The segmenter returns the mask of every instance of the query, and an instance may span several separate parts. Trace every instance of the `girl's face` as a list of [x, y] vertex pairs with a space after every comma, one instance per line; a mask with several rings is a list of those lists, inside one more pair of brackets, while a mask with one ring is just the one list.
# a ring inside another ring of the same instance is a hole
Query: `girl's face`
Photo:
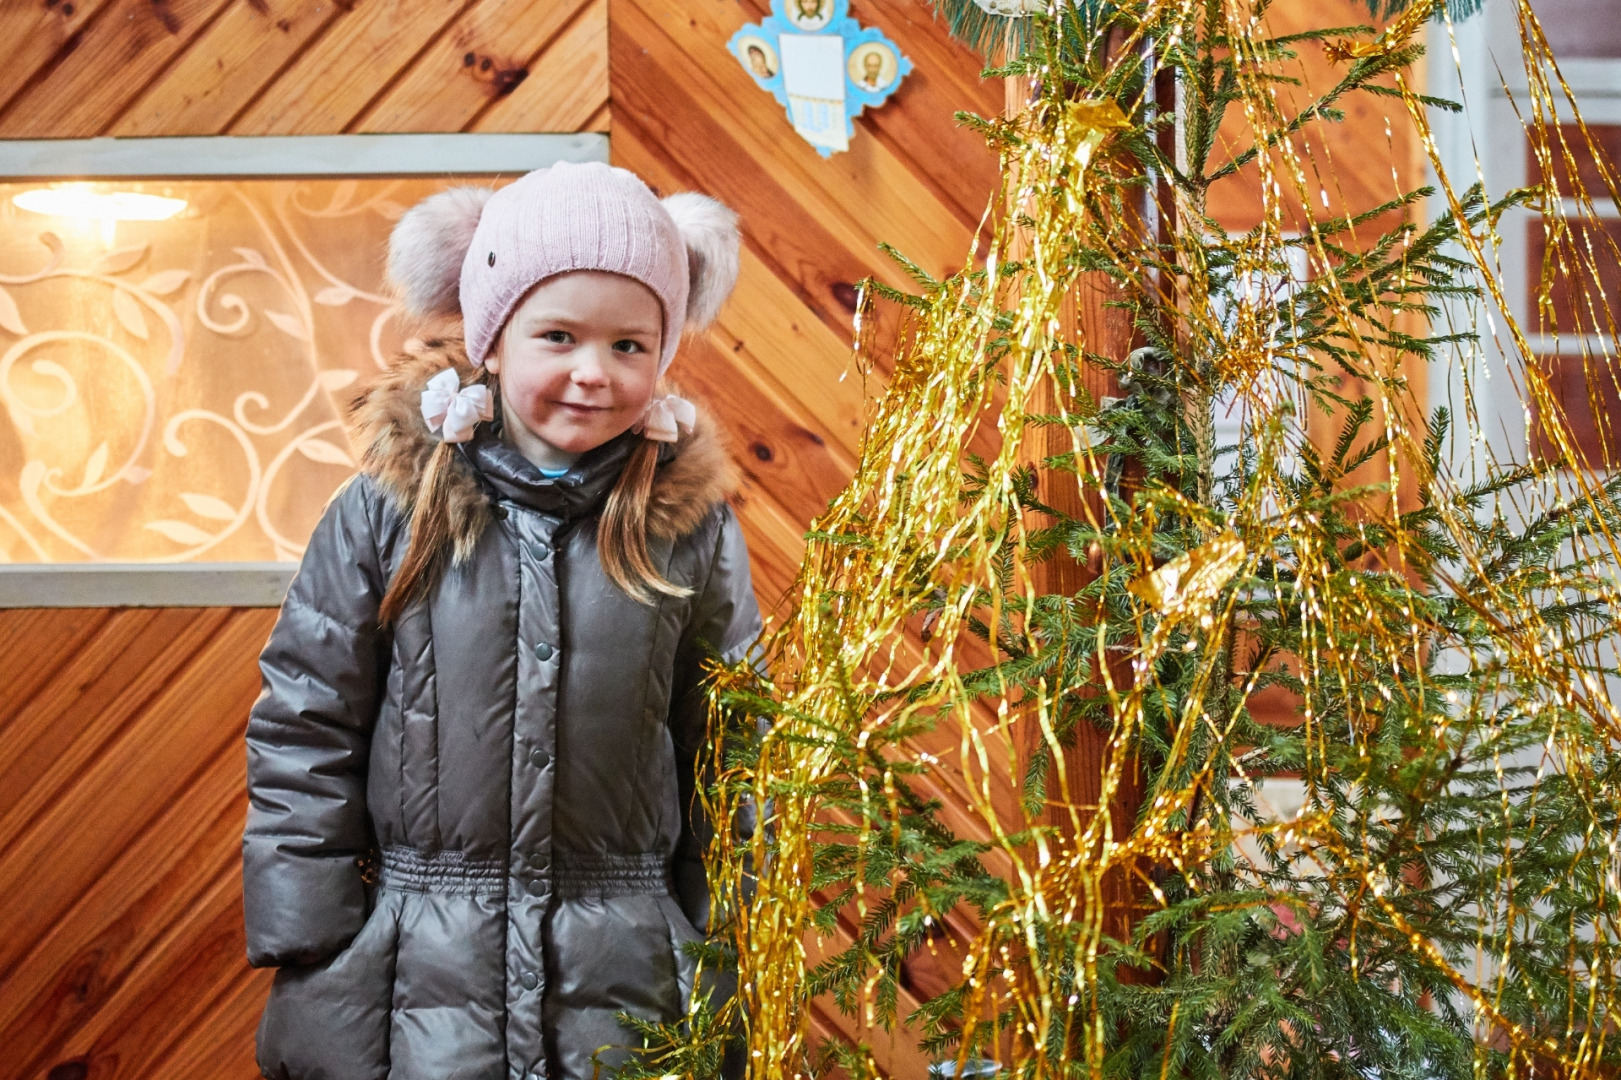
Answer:
[[509, 438], [532, 460], [553, 456], [547, 449], [575, 456], [610, 441], [641, 420], [653, 396], [660, 354], [663, 321], [660, 300], [647, 286], [624, 276], [600, 271], [573, 271], [547, 279], [531, 289], [510, 316], [485, 364], [499, 379]]

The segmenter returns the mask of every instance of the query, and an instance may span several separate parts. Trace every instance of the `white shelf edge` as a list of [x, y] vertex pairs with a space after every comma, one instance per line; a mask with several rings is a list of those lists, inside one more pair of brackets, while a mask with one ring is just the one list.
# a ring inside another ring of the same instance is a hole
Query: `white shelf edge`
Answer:
[[0, 609], [43, 608], [167, 607], [279, 607], [297, 569], [296, 563], [218, 563], [178, 564], [0, 564]]
[[532, 134], [480, 133], [428, 134], [405, 133], [296, 136], [199, 136], [0, 140], [0, 180], [36, 180], [138, 178], [196, 179], [241, 177], [436, 176], [519, 174], [560, 162], [608, 161], [608, 137], [602, 133]]

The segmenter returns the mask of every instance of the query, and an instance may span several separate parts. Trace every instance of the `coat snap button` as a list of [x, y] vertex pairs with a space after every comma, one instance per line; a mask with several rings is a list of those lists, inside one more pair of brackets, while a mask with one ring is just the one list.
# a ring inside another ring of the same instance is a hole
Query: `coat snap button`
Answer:
[[542, 895], [546, 892], [546, 884], [544, 880], [536, 878], [529, 881], [527, 888], [529, 893], [534, 896], [538, 897]]
[[492, 512], [495, 518], [502, 520], [505, 520], [508, 516], [508, 512], [506, 508], [502, 506], [495, 506]]
[[549, 755], [543, 750], [538, 748], [531, 751], [529, 757], [531, 763], [538, 769], [544, 769], [548, 763], [549, 759]]
[[552, 551], [549, 545], [544, 542], [537, 542], [530, 544], [530, 550], [533, 557], [538, 561], [544, 561], [551, 555]]
[[535, 659], [544, 662], [552, 658], [552, 647], [543, 641], [535, 647]]
[[537, 988], [539, 983], [538, 976], [532, 972], [524, 972], [520, 978], [521, 985], [527, 990], [533, 990]]
[[545, 872], [549, 867], [550, 863], [549, 856], [544, 853], [540, 853], [531, 857], [530, 862], [534, 869], [539, 872]]

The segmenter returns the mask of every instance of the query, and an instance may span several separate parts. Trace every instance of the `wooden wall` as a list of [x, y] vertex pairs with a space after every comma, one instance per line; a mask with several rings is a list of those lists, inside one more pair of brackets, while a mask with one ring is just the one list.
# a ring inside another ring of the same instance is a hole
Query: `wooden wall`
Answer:
[[783, 110], [726, 51], [726, 41], [741, 26], [770, 13], [764, 0], [691, 3], [684, 0], [612, 0], [609, 41], [614, 116], [611, 151], [614, 162], [634, 170], [664, 192], [691, 188], [713, 195], [739, 211], [744, 238], [740, 283], [713, 330], [688, 345], [672, 367], [672, 378], [714, 410], [732, 436], [749, 481], [741, 509], [763, 600], [781, 596], [797, 569], [805, 525], [843, 485], [854, 466], [867, 389], [849, 361], [856, 283], [869, 275], [902, 287], [910, 284], [877, 246], [892, 243], [934, 274], [961, 267], [972, 248], [972, 235], [996, 181], [996, 162], [979, 138], [955, 124], [957, 109], [995, 115], [1002, 109], [1001, 84], [979, 80], [980, 61], [953, 41], [921, 0], [854, 0], [851, 11], [864, 24], [880, 26], [916, 64], [886, 107], [860, 120], [849, 151], [824, 160], [791, 130]]
[[268, 974], [247, 969], [241, 920], [240, 837], [245, 812], [243, 731], [246, 714], [259, 690], [255, 658], [275, 618], [272, 610], [0, 611], [0, 654], [6, 663], [0, 694], [0, 886], [8, 899], [0, 908], [0, 1077], [35, 1080], [247, 1080], [253, 1076], [252, 1035], [269, 983]]
[[[741, 286], [718, 326], [677, 361], [676, 379], [719, 413], [749, 478], [741, 509], [764, 602], [781, 597], [797, 566], [803, 530], [852, 469], [862, 419], [863, 381], [847, 365], [855, 282], [870, 274], [904, 284], [875, 246], [888, 239], [936, 272], [960, 264], [994, 181], [994, 160], [951, 120], [954, 109], [999, 110], [1002, 90], [979, 83], [977, 59], [952, 43], [921, 0], [854, 0], [855, 16], [885, 29], [917, 67], [884, 111], [862, 120], [850, 152], [824, 161], [792, 132], [782, 110], [723, 49], [732, 30], [767, 13], [757, 0], [483, 0], [0, 0], [0, 138], [407, 131], [608, 131], [611, 111], [614, 158], [665, 190], [700, 189], [739, 209], [747, 241]], [[0, 1080], [247, 1080], [268, 974], [246, 968], [240, 913], [239, 836], [245, 810], [242, 727], [259, 685], [255, 661], [274, 611], [178, 610], [0, 611], [0, 896]]]

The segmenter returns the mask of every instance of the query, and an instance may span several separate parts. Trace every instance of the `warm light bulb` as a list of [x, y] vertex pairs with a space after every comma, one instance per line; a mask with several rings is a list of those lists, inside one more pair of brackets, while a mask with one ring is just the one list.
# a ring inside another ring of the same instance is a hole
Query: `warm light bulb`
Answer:
[[166, 220], [186, 209], [188, 204], [182, 199], [132, 192], [117, 192], [103, 193], [76, 187], [33, 189], [13, 196], [13, 203], [24, 210], [54, 216], [105, 221], [132, 220]]

